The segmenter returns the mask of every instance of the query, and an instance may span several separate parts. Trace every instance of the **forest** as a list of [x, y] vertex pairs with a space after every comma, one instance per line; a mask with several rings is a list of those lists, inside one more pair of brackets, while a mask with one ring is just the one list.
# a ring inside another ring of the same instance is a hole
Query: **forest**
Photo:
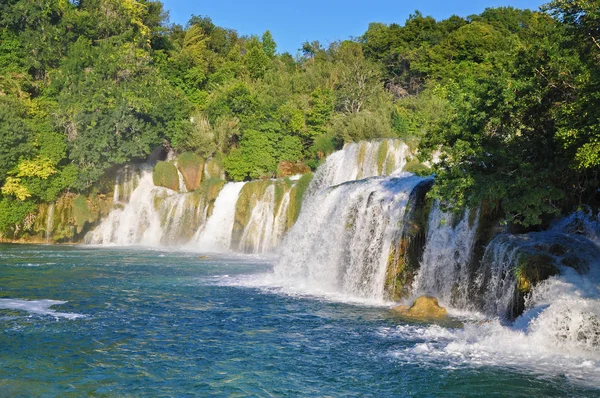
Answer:
[[596, 0], [553, 0], [537, 12], [506, 7], [486, 9], [482, 14], [437, 21], [416, 11], [402, 24], [371, 23], [362, 37], [324, 45], [318, 41], [299, 43], [298, 54], [280, 53], [269, 30], [257, 36], [240, 36], [234, 29], [216, 26], [208, 16], [192, 16], [186, 26], [169, 23], [168, 13], [160, 2], [140, 0], [0, 0], [0, 235], [11, 238], [27, 228], [38, 205], [52, 202], [65, 193], [87, 193], [97, 189], [103, 177], [126, 163], [144, 160], [157, 147], [221, 161], [228, 180], [237, 181], [274, 177], [282, 161], [315, 169], [326, 156], [349, 142], [381, 138], [400, 138], [419, 150], [419, 161], [439, 159], [430, 169], [421, 163], [414, 166], [414, 172], [437, 175], [431, 194], [449, 208], [459, 209], [484, 203], [499, 214], [505, 223], [523, 231], [541, 228], [556, 216], [584, 208], [597, 210], [600, 200], [600, 12]]

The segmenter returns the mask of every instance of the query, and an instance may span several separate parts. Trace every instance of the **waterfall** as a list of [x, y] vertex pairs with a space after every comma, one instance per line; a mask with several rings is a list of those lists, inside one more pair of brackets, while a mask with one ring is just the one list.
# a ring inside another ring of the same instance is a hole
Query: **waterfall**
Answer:
[[243, 182], [227, 183], [220, 192], [215, 202], [213, 213], [208, 220], [203, 228], [199, 229], [194, 239], [195, 245], [197, 248], [208, 251], [226, 251], [230, 249], [232, 229], [235, 218], [235, 210], [239, 194], [245, 183]]
[[310, 292], [339, 294], [350, 298], [383, 301], [385, 297], [384, 288], [388, 257], [392, 239], [402, 221], [411, 192], [424, 178], [408, 175], [400, 178], [372, 178], [342, 184], [317, 192], [306, 199], [298, 220], [284, 240], [280, 258], [274, 269], [276, 280], [292, 282], [296, 286], [300, 285]]
[[240, 249], [247, 252], [262, 252], [272, 248], [273, 241], [272, 237], [274, 232], [275, 186], [271, 184], [257, 203], [253, 208], [248, 223], [244, 229], [239, 245]]
[[478, 211], [471, 223], [469, 219], [471, 214], [469, 210], [464, 211], [462, 217], [441, 210], [439, 203], [435, 201], [428, 219], [428, 231], [421, 265], [413, 286], [413, 291], [415, 296], [426, 294], [433, 295], [443, 302], [459, 308], [466, 308], [469, 303], [468, 290], [470, 282], [471, 264], [479, 217]]
[[155, 186], [152, 180], [152, 170], [148, 166], [137, 168], [134, 172], [130, 166], [118, 173], [115, 187], [117, 207], [102, 221], [100, 225], [86, 235], [85, 242], [92, 244], [115, 245], [145, 245], [150, 246], [172, 244], [180, 244], [190, 239], [194, 231], [206, 220], [206, 199], [196, 193], [179, 193], [166, 188]]
[[386, 139], [375, 141], [365, 141], [347, 144], [344, 149], [331, 154], [317, 170], [308, 191], [312, 194], [328, 187], [355, 180], [376, 176], [384, 176], [397, 174], [402, 171], [406, 163], [406, 158], [408, 154], [408, 146], [400, 140]]
[[[521, 314], [531, 299], [541, 287], [528, 285], [535, 284], [536, 280], [567, 275], [577, 275], [577, 280], [585, 279], [587, 284], [600, 282], [600, 248], [584, 236], [551, 231], [519, 235], [499, 234], [488, 244], [476, 279], [476, 286], [482, 297], [481, 309], [488, 314], [496, 315], [504, 319], [511, 319]], [[594, 291], [598, 292], [597, 285]]]
[[133, 192], [137, 187], [140, 181], [143, 168], [143, 166], [131, 165], [126, 165], [117, 172], [113, 196], [113, 203], [128, 203]]
[[108, 216], [97, 228], [86, 235], [86, 242], [96, 244], [105, 244], [128, 245], [138, 244], [147, 245], [159, 245], [162, 237], [162, 231], [160, 223], [160, 216], [156, 211], [154, 205], [154, 195], [153, 190], [156, 188], [152, 182], [152, 172], [147, 170], [142, 172], [142, 175], [136, 188], [131, 194], [129, 201], [123, 208], [113, 210]]
[[179, 169], [180, 168], [177, 168], [178, 182], [178, 191], [182, 193], [186, 193], [188, 192], [187, 188], [185, 184], [184, 178], [182, 174]]
[[50, 239], [53, 229], [54, 225], [54, 221], [55, 203], [51, 203], [48, 207], [45, 230], [45, 243], [49, 243]]
[[290, 202], [290, 194], [294, 185], [290, 187], [279, 187], [280, 189], [285, 191], [280, 198], [276, 198], [276, 190], [278, 187], [278, 181], [273, 181], [251, 207], [251, 211], [249, 219], [244, 228], [237, 248], [242, 251], [249, 253], [265, 253], [274, 251], [278, 245], [287, 228], [288, 218], [288, 210]]

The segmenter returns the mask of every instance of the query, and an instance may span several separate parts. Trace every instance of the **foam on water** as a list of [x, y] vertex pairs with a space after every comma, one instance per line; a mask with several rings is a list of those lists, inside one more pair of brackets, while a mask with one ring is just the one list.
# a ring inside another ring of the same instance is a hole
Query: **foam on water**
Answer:
[[496, 367], [525, 370], [543, 376], [561, 376], [593, 386], [600, 386], [600, 355], [598, 351], [573, 350], [571, 346], [555, 345], [556, 341], [533, 324], [524, 330], [508, 327], [496, 319], [484, 322], [470, 322], [465, 324], [463, 328], [449, 329], [434, 325], [427, 326], [403, 325], [392, 328], [383, 328], [378, 331], [380, 335], [401, 341], [405, 347], [391, 351], [391, 355], [403, 362], [431, 364], [433, 366], [445, 366], [449, 368], [464, 367]]
[[59, 318], [74, 319], [84, 317], [84, 315], [73, 313], [68, 313], [58, 312], [50, 307], [57, 305], [61, 305], [67, 303], [66, 301], [50, 300], [49, 299], [37, 300], [2, 299], [0, 299], [0, 309], [24, 311], [32, 314], [53, 316]]

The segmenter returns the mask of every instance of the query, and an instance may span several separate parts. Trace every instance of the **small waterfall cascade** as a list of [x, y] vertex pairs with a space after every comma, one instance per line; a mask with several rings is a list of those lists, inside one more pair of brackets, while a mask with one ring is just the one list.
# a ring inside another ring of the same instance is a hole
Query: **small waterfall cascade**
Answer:
[[579, 210], [560, 220], [552, 226], [551, 230], [565, 233], [582, 235], [600, 245], [600, 211], [598, 214], [594, 215], [590, 209], [586, 210]]
[[[479, 307], [486, 313], [498, 316], [503, 319], [513, 319], [524, 311], [527, 305], [526, 301], [538, 290], [537, 282], [548, 283], [547, 279], [552, 277], [559, 278], [565, 275], [577, 275], [578, 284], [592, 284], [600, 282], [600, 247], [584, 236], [550, 231], [519, 235], [499, 234], [488, 245], [476, 277], [475, 286], [483, 300]], [[596, 284], [595, 293], [600, 292]], [[600, 296], [596, 294], [596, 299]]]
[[271, 184], [253, 208], [248, 222], [244, 230], [239, 243], [239, 248], [244, 251], [258, 253], [268, 251], [274, 248], [278, 241], [274, 236], [276, 232], [275, 215], [275, 186]]
[[[190, 239], [196, 229], [206, 220], [208, 204], [207, 198], [197, 192], [189, 193], [181, 193], [165, 188], [155, 186], [152, 179], [152, 169], [148, 166], [136, 168], [139, 174], [132, 171], [131, 167], [125, 167], [123, 171], [118, 173], [115, 189], [116, 206], [100, 225], [86, 235], [85, 242], [91, 244], [114, 245], [157, 245], [180, 244]], [[128, 189], [135, 187], [129, 194]]]
[[182, 174], [179, 169], [177, 169], [178, 179], [178, 192], [185, 193], [189, 192], [188, 191], [185, 183], [184, 178]]
[[281, 255], [274, 269], [275, 278], [283, 282], [287, 281], [312, 293], [336, 294], [355, 299], [381, 301], [385, 300], [385, 280], [389, 253], [393, 237], [401, 226], [411, 191], [425, 179], [411, 175], [406, 175], [398, 178], [386, 178], [376, 177], [342, 184], [317, 192], [305, 200], [299, 218], [283, 241]]
[[215, 202], [213, 213], [207, 221], [205, 226], [201, 227], [197, 232], [193, 240], [195, 247], [205, 251], [220, 252], [229, 250], [231, 242], [232, 229], [235, 219], [235, 212], [239, 194], [246, 182], [235, 182], [233, 183], [227, 183], [220, 192]]
[[132, 192], [128, 202], [124, 207], [112, 211], [104, 221], [95, 229], [86, 236], [86, 243], [99, 244], [130, 245], [135, 244], [154, 245], [159, 244], [162, 237], [162, 231], [160, 223], [160, 217], [154, 207], [154, 200], [153, 190], [155, 187], [152, 181], [152, 173], [148, 171], [143, 172], [136, 189]]
[[205, 179], [197, 190], [188, 192], [182, 173], [178, 171], [179, 187], [178, 191], [154, 185], [151, 166], [127, 166], [117, 173], [114, 197], [115, 208], [98, 227], [86, 235], [85, 242], [92, 244], [115, 245], [153, 245], [174, 246], [184, 244], [195, 249], [213, 251], [235, 250], [250, 253], [274, 252], [286, 231], [291, 227], [302, 198], [302, 192], [298, 192], [300, 186], [306, 187], [310, 181], [311, 173], [299, 179], [285, 179], [254, 181], [246, 183], [231, 183], [223, 186], [224, 182], [214, 178]]
[[53, 231], [54, 225], [54, 224], [55, 203], [50, 203], [48, 207], [46, 219], [45, 230], [45, 243], [49, 243]]
[[128, 203], [132, 194], [139, 184], [142, 174], [143, 166], [135, 165], [126, 165], [117, 172], [113, 195], [113, 203]]
[[311, 176], [307, 174], [302, 184], [299, 180], [283, 179], [256, 181], [248, 182], [241, 191], [236, 206], [236, 218], [233, 230], [232, 249], [248, 253], [263, 253], [274, 252], [278, 247], [283, 236], [295, 221], [297, 208], [302, 202], [302, 185], [306, 186]]
[[346, 182], [376, 176], [388, 176], [400, 173], [406, 164], [406, 160], [409, 155], [409, 147], [403, 142], [396, 139], [386, 139], [374, 141], [365, 141], [347, 144], [342, 150], [332, 153], [317, 170], [309, 188], [309, 195], [326, 188]]
[[478, 211], [473, 214], [468, 209], [463, 212], [462, 216], [443, 211], [437, 201], [433, 205], [428, 220], [428, 231], [420, 269], [413, 284], [413, 295], [417, 296], [426, 294], [435, 296], [442, 302], [458, 308], [467, 308], [469, 304], [469, 288], [472, 273], [471, 266], [478, 225], [479, 215]]

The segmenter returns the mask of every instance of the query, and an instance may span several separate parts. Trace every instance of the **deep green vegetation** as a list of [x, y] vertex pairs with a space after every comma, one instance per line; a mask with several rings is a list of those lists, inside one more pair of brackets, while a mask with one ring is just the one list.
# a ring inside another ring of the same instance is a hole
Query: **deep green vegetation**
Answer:
[[402, 25], [373, 23], [359, 39], [337, 42], [325, 48], [318, 42], [304, 43], [297, 57], [279, 52], [269, 31], [260, 36], [240, 36], [233, 30], [215, 26], [208, 17], [193, 16], [185, 27], [170, 24], [160, 2], [141, 0], [1, 0], [0, 11], [0, 235], [13, 238], [33, 223], [32, 213], [38, 204], [51, 202], [65, 192], [86, 193], [95, 188], [102, 177], [119, 165], [144, 158], [158, 146], [222, 163], [229, 180], [242, 180], [274, 176], [281, 161], [302, 162], [313, 168], [327, 155], [345, 142], [384, 137], [398, 137], [420, 143], [422, 160], [441, 148], [441, 161], [436, 167], [437, 179], [433, 194], [455, 207], [485, 202], [500, 209], [507, 222], [530, 228], [543, 224], [553, 216], [583, 205], [597, 206], [600, 168], [600, 12], [594, 0], [553, 0], [540, 13], [506, 8], [488, 9], [480, 15], [436, 21], [417, 12]]

